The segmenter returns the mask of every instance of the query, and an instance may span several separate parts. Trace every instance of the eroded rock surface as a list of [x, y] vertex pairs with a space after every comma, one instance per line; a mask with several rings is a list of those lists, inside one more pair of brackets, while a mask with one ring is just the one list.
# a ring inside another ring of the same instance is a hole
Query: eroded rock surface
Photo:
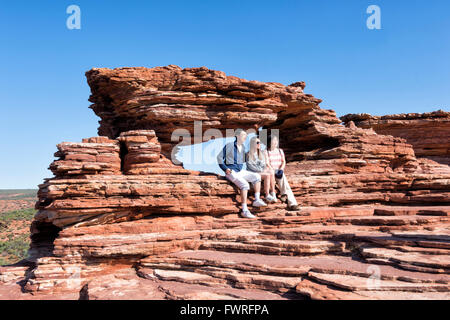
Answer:
[[357, 127], [366, 128], [371, 128], [379, 134], [390, 135], [403, 138], [409, 143], [413, 145], [416, 156], [427, 158], [446, 165], [450, 165], [450, 112], [446, 112], [442, 110], [421, 114], [415, 113], [389, 115], [381, 116], [374, 116], [367, 114], [349, 114], [341, 117], [342, 121], [348, 125], [351, 120]]
[[[19, 299], [269, 299], [449, 299], [450, 201], [450, 167], [416, 151], [416, 143], [400, 137], [378, 134], [376, 129], [359, 128], [351, 122], [344, 126], [332, 110], [320, 109], [321, 100], [303, 92], [305, 84], [301, 82], [290, 85], [245, 80], [204, 68], [182, 69], [176, 66], [154, 68], [94, 69], [86, 73], [92, 92], [92, 108], [101, 119], [98, 137], [86, 138], [80, 143], [65, 142], [58, 145], [57, 158], [50, 166], [55, 176], [39, 186], [37, 213], [32, 225], [32, 241], [29, 258], [17, 265], [0, 268], [0, 297]], [[286, 171], [293, 191], [302, 207], [300, 211], [286, 211], [285, 204], [278, 203], [254, 212], [259, 218], [249, 221], [238, 217], [239, 194], [223, 177], [187, 170], [169, 160], [172, 150], [178, 141], [171, 141], [172, 130], [181, 128], [193, 133], [194, 121], [203, 121], [203, 129], [275, 128], [280, 130], [281, 142], [289, 162]]]

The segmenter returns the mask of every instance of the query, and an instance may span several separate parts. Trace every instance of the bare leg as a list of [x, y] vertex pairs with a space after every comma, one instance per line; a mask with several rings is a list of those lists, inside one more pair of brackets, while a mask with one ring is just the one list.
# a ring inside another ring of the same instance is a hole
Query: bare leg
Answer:
[[247, 202], [247, 198], [248, 190], [241, 190], [241, 195], [242, 205], [246, 204]]
[[264, 175], [264, 189], [266, 197], [268, 194], [269, 196], [270, 183], [270, 181], [271, 183], [270, 178], [271, 180], [270, 175], [266, 175], [265, 177]]
[[255, 183], [254, 186], [255, 193], [259, 193], [261, 188], [261, 181], [259, 181]]
[[265, 172], [263, 173], [261, 173], [261, 178], [264, 182], [264, 191], [266, 196], [269, 195], [270, 183], [270, 174]]
[[270, 177], [270, 190], [271, 188], [270, 192], [275, 194], [275, 188], [276, 182], [275, 178], [273, 174], [271, 174]]

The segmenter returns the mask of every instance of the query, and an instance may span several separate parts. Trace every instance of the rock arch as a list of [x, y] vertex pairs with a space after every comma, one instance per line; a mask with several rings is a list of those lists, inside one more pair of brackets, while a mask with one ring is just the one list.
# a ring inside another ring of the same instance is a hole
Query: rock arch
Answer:
[[[194, 121], [202, 121], [203, 132], [211, 128], [222, 130], [225, 137], [225, 130], [238, 128], [253, 129], [260, 127], [279, 128], [286, 137], [283, 147], [297, 151], [303, 147], [307, 150], [312, 148], [312, 144], [323, 145], [322, 141], [334, 139], [318, 132], [313, 127], [313, 123], [317, 122], [323, 125], [340, 124], [333, 110], [322, 110], [319, 106], [321, 100], [303, 92], [305, 85], [303, 81], [286, 86], [275, 82], [268, 83], [246, 80], [231, 76], [227, 76], [222, 72], [208, 69], [204, 67], [183, 69], [172, 65], [171, 66], [148, 69], [144, 68], [93, 69], [85, 73], [93, 93], [89, 100], [94, 103], [90, 106], [100, 118], [99, 134], [113, 138], [118, 137], [122, 132], [130, 130], [147, 129], [154, 129], [166, 153], [174, 146], [170, 138], [174, 129], [186, 129], [193, 135]], [[308, 135], [308, 137], [299, 137], [300, 132]]]
[[[315, 281], [353, 286], [355, 277], [371, 263], [389, 264], [409, 270], [418, 290], [446, 290], [439, 273], [449, 267], [438, 258], [430, 259], [431, 251], [424, 255], [414, 251], [418, 245], [442, 255], [436, 248], [448, 248], [448, 236], [440, 234], [448, 223], [450, 199], [450, 168], [416, 156], [411, 145], [401, 138], [378, 134], [371, 129], [358, 128], [351, 120], [344, 126], [333, 111], [319, 108], [320, 100], [303, 92], [305, 84], [300, 82], [289, 85], [244, 80], [205, 68], [182, 69], [176, 66], [151, 68], [93, 69], [86, 74], [91, 90], [92, 109], [100, 118], [99, 137], [88, 138], [79, 143], [65, 142], [58, 145], [57, 158], [49, 167], [55, 175], [39, 186], [37, 212], [32, 224], [32, 241], [28, 264], [0, 269], [0, 281], [20, 281], [24, 289], [35, 293], [67, 291], [90, 296], [115, 274], [144, 278], [170, 279], [170, 272], [178, 273], [181, 282], [200, 278], [214, 286], [222, 280], [243, 288], [256, 287], [271, 292], [286, 292], [292, 290], [311, 296], [328, 297], [361, 298], [356, 289], [352, 293], [324, 289]], [[191, 130], [194, 120], [202, 120], [205, 128], [251, 128], [258, 126], [280, 129], [281, 142], [289, 161], [286, 169], [294, 193], [305, 210], [292, 217], [280, 206], [271, 206], [255, 220], [238, 219], [234, 187], [215, 175], [206, 175], [174, 165], [168, 156], [175, 143], [169, 138], [174, 127]], [[310, 257], [282, 268], [278, 256], [275, 264], [267, 263], [270, 255], [291, 256], [324, 254], [328, 259], [329, 275], [324, 268], [323, 259]], [[236, 259], [230, 252], [243, 252], [242, 262], [231, 267], [227, 259]], [[251, 254], [259, 255], [253, 270], [247, 262]], [[388, 278], [397, 279], [400, 271], [389, 269]], [[396, 280], [399, 289], [409, 291], [411, 286]], [[406, 246], [405, 252], [388, 247], [392, 244]], [[357, 250], [358, 261], [352, 260], [352, 250]], [[212, 266], [221, 270], [207, 275]], [[240, 276], [227, 278], [229, 272]], [[424, 273], [416, 280], [417, 270]], [[303, 278], [291, 277], [301, 272]], [[393, 288], [391, 281], [382, 284]], [[419, 241], [410, 241], [413, 235]]]
[[255, 128], [261, 126], [280, 129], [281, 141], [289, 162], [286, 169], [291, 181], [291, 186], [301, 204], [309, 206], [342, 206], [368, 204], [448, 204], [450, 199], [441, 192], [449, 188], [446, 181], [432, 175], [425, 175], [432, 169], [421, 167], [412, 147], [401, 138], [379, 135], [372, 130], [342, 125], [334, 111], [319, 108], [320, 100], [304, 92], [305, 84], [301, 81], [288, 86], [277, 83], [245, 80], [203, 67], [182, 69], [172, 65], [166, 67], [146, 68], [92, 69], [85, 74], [92, 91], [90, 99], [93, 103], [91, 107], [100, 118], [99, 137], [84, 139], [82, 143], [63, 143], [58, 146], [57, 159], [50, 167], [56, 176], [40, 185], [36, 223], [53, 223], [59, 227], [117, 222], [158, 214], [200, 214], [217, 215], [238, 212], [232, 197], [234, 190], [229, 184], [213, 175], [202, 175], [172, 164], [169, 155], [175, 143], [170, 139], [173, 129], [182, 128], [192, 133], [194, 121], [203, 121], [203, 129]]

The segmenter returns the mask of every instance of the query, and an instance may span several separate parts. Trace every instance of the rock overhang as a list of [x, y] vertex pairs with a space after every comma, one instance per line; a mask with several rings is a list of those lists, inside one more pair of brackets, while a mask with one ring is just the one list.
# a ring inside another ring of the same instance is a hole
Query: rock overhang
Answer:
[[[153, 68], [93, 69], [86, 74], [92, 91], [92, 108], [101, 119], [98, 137], [88, 138], [79, 143], [61, 143], [50, 167], [55, 175], [40, 185], [37, 213], [32, 226], [31, 260], [36, 267], [0, 272], [4, 279], [23, 273], [24, 289], [34, 292], [82, 291], [88, 283], [90, 294], [107, 277], [132, 269], [133, 283], [146, 277], [166, 288], [168, 280], [182, 286], [193, 281], [204, 281], [212, 291], [231, 283], [235, 288], [260, 289], [272, 297], [292, 291], [313, 297], [367, 297], [361, 284], [369, 274], [366, 268], [372, 264], [388, 265], [382, 282], [383, 288], [404, 293], [413, 290], [427, 297], [437, 290], [448, 290], [446, 255], [450, 196], [450, 167], [417, 156], [412, 146], [403, 139], [353, 125], [344, 126], [333, 111], [319, 108], [321, 100], [304, 93], [305, 83], [289, 85], [244, 80], [202, 67], [184, 69], [174, 66]], [[172, 129], [180, 127], [190, 130], [196, 120], [203, 120], [206, 128], [252, 128], [256, 126], [279, 129], [288, 159], [286, 170], [293, 191], [303, 209], [299, 212], [288, 212], [281, 204], [273, 205], [258, 213], [256, 222], [238, 218], [238, 196], [236, 190], [223, 178], [191, 171], [173, 163], [168, 155], [174, 143], [170, 138]], [[289, 257], [292, 265], [280, 266], [268, 256]], [[322, 281], [348, 289], [346, 293], [323, 288]], [[233, 266], [226, 260], [238, 258], [242, 260], [251, 259], [253, 264], [239, 263]], [[414, 286], [395, 277], [400, 274], [415, 282]], [[333, 262], [343, 260], [347, 263], [337, 270]], [[71, 270], [78, 270], [82, 280], [73, 277]], [[356, 262], [351, 258], [354, 254], [364, 260]], [[296, 256], [308, 256], [308, 260], [296, 260]], [[335, 276], [337, 271], [345, 272], [346, 276]], [[369, 297], [377, 297], [376, 293], [368, 290]], [[300, 272], [304, 279], [291, 277]], [[433, 261], [426, 261], [433, 254]]]

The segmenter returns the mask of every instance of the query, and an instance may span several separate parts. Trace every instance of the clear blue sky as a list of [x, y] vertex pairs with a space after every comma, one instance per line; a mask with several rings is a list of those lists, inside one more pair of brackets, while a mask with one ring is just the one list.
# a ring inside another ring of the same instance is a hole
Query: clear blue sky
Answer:
[[[450, 0], [358, 0], [334, 1], [330, 0], [256, 1], [245, 0], [183, 1], [126, 1], [72, 0], [18, 1], [3, 2], [0, 6], [0, 85], [1, 101], [0, 134], [2, 153], [0, 160], [0, 188], [33, 188], [52, 173], [47, 170], [59, 142], [80, 140], [97, 134], [98, 119], [88, 107], [89, 88], [83, 74], [92, 67], [157, 66], [176, 64], [182, 67], [205, 66], [251, 80], [274, 81], [286, 84], [304, 80], [307, 84], [306, 91], [324, 100], [322, 107], [335, 109], [338, 115], [366, 112], [378, 115], [394, 113], [431, 111], [440, 108], [448, 110], [450, 98]], [[371, 3], [381, 7], [382, 30], [368, 30], [366, 26], [366, 9]], [[81, 30], [67, 30], [66, 25], [66, 7], [76, 3], [81, 9]]]

